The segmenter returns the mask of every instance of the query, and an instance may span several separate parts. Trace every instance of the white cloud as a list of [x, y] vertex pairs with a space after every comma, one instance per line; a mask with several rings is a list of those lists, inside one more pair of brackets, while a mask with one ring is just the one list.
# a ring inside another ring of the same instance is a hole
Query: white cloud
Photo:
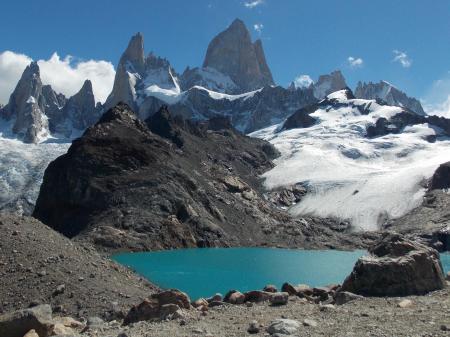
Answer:
[[450, 118], [450, 72], [442, 76], [444, 77], [433, 82], [433, 83], [425, 95], [421, 100], [423, 106], [425, 111], [430, 115], [436, 115], [445, 117]]
[[262, 31], [264, 27], [265, 26], [261, 23], [257, 23], [253, 25], [254, 30], [260, 34], [261, 34]]
[[10, 94], [11, 94], [21, 76], [23, 71], [26, 67], [32, 60], [28, 56], [21, 54], [17, 54], [13, 52], [9, 51], [4, 52], [0, 53], [0, 103], [5, 104], [8, 102]]
[[310, 76], [305, 74], [299, 76], [294, 79], [294, 84], [296, 88], [299, 88], [308, 87], [312, 84], [314, 83], [314, 82]]
[[363, 66], [364, 62], [362, 58], [357, 58], [350, 56], [347, 60], [350, 67], [353, 68], [359, 68]]
[[[43, 84], [50, 84], [55, 91], [61, 93], [69, 97], [78, 92], [86, 79], [91, 80], [95, 97], [97, 101], [104, 102], [112, 89], [115, 73], [112, 63], [100, 60], [81, 60], [77, 61], [70, 55], [62, 59], [55, 53], [47, 60], [39, 60], [37, 61], [41, 71], [41, 76]], [[24, 69], [32, 60], [29, 56], [8, 51], [0, 53], [0, 102], [4, 104], [8, 101], [10, 95], [14, 89]]]
[[262, 4], [263, 4], [264, 0], [255, 0], [253, 1], [248, 1], [244, 2], [244, 6], [251, 9], [256, 7]]
[[412, 64], [412, 59], [410, 58], [409, 57], [406, 52], [401, 51], [397, 50], [393, 50], [394, 56], [393, 62], [399, 62], [403, 68], [409, 68]]

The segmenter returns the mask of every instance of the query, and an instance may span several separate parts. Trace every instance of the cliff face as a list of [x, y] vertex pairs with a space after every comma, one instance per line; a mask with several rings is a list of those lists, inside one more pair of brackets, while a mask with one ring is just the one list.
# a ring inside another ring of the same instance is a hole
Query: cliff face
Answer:
[[250, 34], [244, 23], [237, 18], [227, 29], [216, 36], [210, 43], [208, 47], [203, 65], [204, 68], [213, 68], [230, 77], [239, 88], [241, 92], [246, 92], [250, 91], [274, 84], [273, 78], [265, 58], [261, 40], [257, 40], [254, 44], [251, 40]]

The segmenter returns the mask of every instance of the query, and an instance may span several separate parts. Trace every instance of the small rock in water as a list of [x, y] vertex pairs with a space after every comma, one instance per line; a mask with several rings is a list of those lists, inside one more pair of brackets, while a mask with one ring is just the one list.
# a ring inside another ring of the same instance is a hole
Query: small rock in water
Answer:
[[412, 306], [413, 304], [414, 303], [410, 300], [407, 299], [403, 300], [398, 303], [398, 307], [403, 308], [408, 308]]
[[249, 325], [248, 330], [247, 328], [248, 333], [252, 334], [256, 334], [259, 333], [260, 330], [258, 322], [255, 320], [253, 320]]
[[306, 319], [303, 321], [303, 325], [305, 326], [312, 327], [317, 327], [317, 325], [318, 325], [316, 321], [310, 319]]

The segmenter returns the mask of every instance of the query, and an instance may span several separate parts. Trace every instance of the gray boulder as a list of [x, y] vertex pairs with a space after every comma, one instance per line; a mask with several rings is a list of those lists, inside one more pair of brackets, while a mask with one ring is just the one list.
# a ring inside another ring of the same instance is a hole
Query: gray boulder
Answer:
[[52, 311], [50, 305], [40, 305], [35, 307], [17, 311], [0, 316], [0, 336], [11, 337], [22, 337], [29, 331], [33, 329], [41, 337], [45, 337], [50, 336], [53, 330], [52, 315]]
[[365, 296], [397, 296], [420, 295], [436, 290], [444, 288], [446, 283], [439, 257], [439, 253], [433, 249], [416, 242], [409, 240], [398, 234], [387, 233], [383, 237], [376, 245], [369, 250], [370, 255], [362, 257], [358, 260], [352, 272], [346, 279], [341, 287], [340, 291], [346, 291]]

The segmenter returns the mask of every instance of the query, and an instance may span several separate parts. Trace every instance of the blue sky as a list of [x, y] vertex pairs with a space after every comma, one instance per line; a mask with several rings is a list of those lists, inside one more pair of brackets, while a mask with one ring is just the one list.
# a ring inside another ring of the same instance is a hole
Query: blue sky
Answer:
[[[209, 41], [219, 32], [224, 29], [237, 17], [244, 20], [255, 38], [262, 38], [267, 59], [277, 84], [286, 85], [298, 75], [307, 74], [315, 80], [319, 75], [341, 68], [350, 86], [354, 87], [358, 80], [373, 81], [385, 79], [414, 96], [443, 101], [450, 93], [450, 1], [444, 0], [421, 1], [417, 0], [341, 0], [261, 0], [172, 0], [158, 1], [148, 0], [108, 1], [104, 0], [76, 1], [54, 0], [36, 1], [16, 0], [3, 2], [0, 24], [0, 52], [7, 50], [27, 55], [34, 59], [47, 59], [56, 51], [61, 57], [72, 55], [77, 60], [106, 60], [116, 64], [131, 35], [140, 30], [144, 34], [147, 53], [153, 51], [158, 55], [167, 57], [178, 72], [182, 72], [186, 66], [196, 66], [201, 65]], [[253, 25], [262, 25], [262, 30], [256, 31]], [[348, 57], [353, 57], [354, 65], [350, 65]]]

